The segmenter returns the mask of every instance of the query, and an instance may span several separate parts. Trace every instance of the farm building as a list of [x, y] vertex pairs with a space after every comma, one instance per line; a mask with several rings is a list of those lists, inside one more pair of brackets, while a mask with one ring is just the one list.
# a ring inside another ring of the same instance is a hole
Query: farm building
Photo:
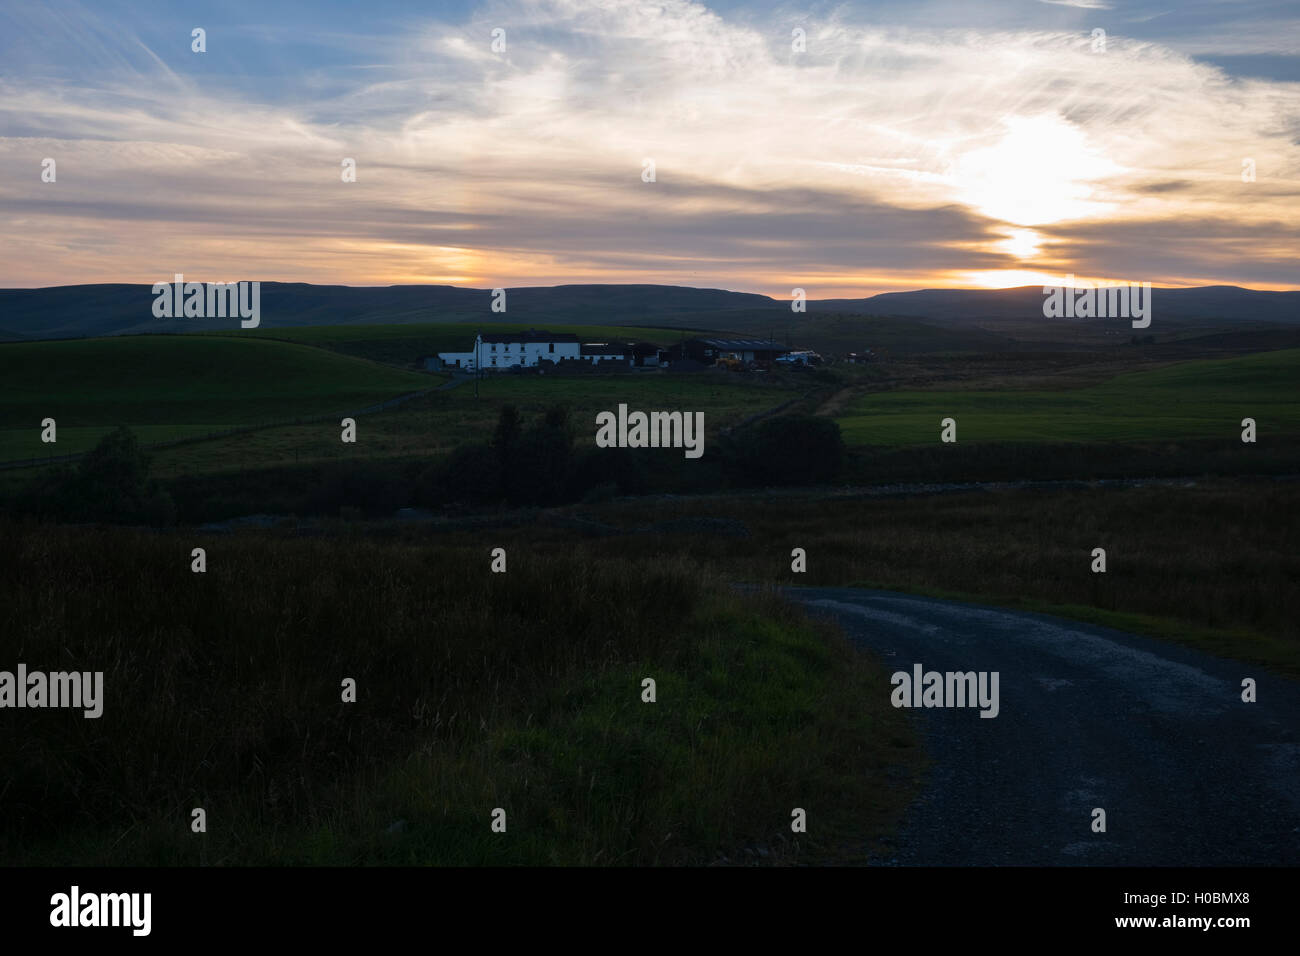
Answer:
[[556, 366], [566, 367], [580, 362], [593, 367], [619, 368], [659, 366], [661, 353], [658, 346], [644, 342], [609, 343], [605, 342], [581, 343], [575, 335], [538, 330], [524, 332], [479, 334], [471, 350], [463, 352], [444, 352], [419, 358], [420, 364], [427, 370], [459, 369], [472, 371], [480, 367], [485, 371]]
[[733, 359], [744, 363], [772, 361], [791, 350], [770, 340], [739, 339], [695, 338], [686, 340], [666, 350], [666, 357], [670, 364], [673, 360], [688, 359], [706, 365], [713, 365], [720, 359]]
[[660, 346], [647, 342], [628, 343], [627, 348], [631, 356], [633, 366], [639, 368], [660, 366], [661, 352]]
[[567, 333], [554, 333], [543, 330], [531, 330], [524, 332], [477, 334], [473, 349], [466, 352], [440, 352], [437, 357], [442, 367], [469, 370], [506, 370], [514, 366], [535, 367], [542, 361], [559, 362], [566, 359], [580, 360], [582, 347], [575, 335]]
[[594, 365], [608, 365], [615, 362], [619, 367], [646, 368], [657, 368], [660, 364], [661, 349], [658, 345], [646, 342], [625, 342], [621, 343], [583, 343], [582, 348], [582, 358]]
[[580, 348], [580, 356], [582, 360], [587, 361], [595, 365], [611, 365], [626, 366], [630, 364], [631, 356], [627, 346], [618, 344], [602, 343], [583, 343]]

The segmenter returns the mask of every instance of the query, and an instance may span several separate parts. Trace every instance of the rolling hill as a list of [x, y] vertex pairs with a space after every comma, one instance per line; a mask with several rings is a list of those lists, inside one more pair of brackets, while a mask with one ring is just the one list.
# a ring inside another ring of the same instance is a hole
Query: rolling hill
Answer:
[[[412, 373], [302, 345], [237, 337], [133, 336], [71, 341], [0, 344], [0, 461], [82, 452], [119, 424], [129, 425], [146, 442], [166, 441], [242, 426], [354, 410], [439, 384], [441, 377]], [[57, 421], [57, 444], [40, 442], [40, 422], [47, 416]]]
[[[1041, 285], [992, 290], [934, 289], [895, 293], [886, 293], [863, 299], [823, 300], [810, 304], [810, 311], [834, 310], [885, 315], [922, 317], [935, 321], [977, 321], [991, 319], [1022, 319], [1041, 320], [1044, 297]], [[1213, 286], [1194, 288], [1152, 290], [1153, 321], [1176, 320], [1180, 322], [1231, 321], [1249, 320], [1285, 323], [1300, 323], [1300, 292], [1260, 291], [1231, 286]]]
[[[261, 292], [262, 329], [344, 324], [493, 323], [672, 326], [725, 329], [727, 320], [780, 328], [794, 319], [788, 301], [750, 293], [656, 285], [579, 285], [509, 288], [506, 314], [491, 312], [491, 290], [438, 286], [355, 287], [263, 282]], [[110, 284], [0, 290], [0, 339], [25, 340], [168, 331], [208, 331], [238, 329], [237, 319], [156, 319], [152, 313], [153, 296], [149, 285]], [[1001, 290], [925, 290], [852, 299], [810, 300], [805, 318], [827, 313], [922, 318], [941, 323], [973, 323], [991, 319], [1042, 319], [1041, 287]], [[1248, 321], [1300, 323], [1300, 292], [1273, 292], [1220, 286], [1203, 288], [1153, 290], [1156, 320], [1200, 323]]]

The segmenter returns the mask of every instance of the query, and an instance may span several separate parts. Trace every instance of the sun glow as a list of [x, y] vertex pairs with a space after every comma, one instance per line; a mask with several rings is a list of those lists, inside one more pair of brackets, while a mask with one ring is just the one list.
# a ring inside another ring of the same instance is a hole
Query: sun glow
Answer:
[[1022, 226], [1036, 225], [1107, 214], [1111, 206], [1094, 198], [1094, 184], [1118, 172], [1120, 168], [1096, 152], [1081, 130], [1055, 116], [1010, 117], [1002, 121], [1005, 131], [997, 143], [965, 153], [953, 163], [952, 178], [960, 200], [991, 217]]
[[1042, 242], [1041, 236], [1032, 229], [1010, 229], [1006, 239], [998, 241], [995, 245], [998, 250], [1014, 257], [1019, 260], [1026, 260], [1031, 259], [1039, 252]]

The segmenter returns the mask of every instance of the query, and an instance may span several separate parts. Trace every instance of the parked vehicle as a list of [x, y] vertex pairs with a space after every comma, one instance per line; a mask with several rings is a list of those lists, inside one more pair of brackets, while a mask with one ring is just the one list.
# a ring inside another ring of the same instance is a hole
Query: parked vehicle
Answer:
[[777, 363], [787, 366], [808, 366], [821, 364], [823, 358], [813, 350], [799, 350], [790, 352], [775, 359]]

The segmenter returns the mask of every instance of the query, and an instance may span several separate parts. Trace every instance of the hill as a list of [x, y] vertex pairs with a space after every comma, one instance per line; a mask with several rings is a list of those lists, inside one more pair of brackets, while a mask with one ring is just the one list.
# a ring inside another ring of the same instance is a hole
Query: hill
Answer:
[[[264, 282], [261, 287], [262, 328], [371, 324], [523, 322], [529, 324], [684, 326], [725, 330], [727, 321], [781, 328], [795, 317], [787, 300], [749, 293], [659, 285], [570, 285], [508, 289], [505, 314], [491, 312], [492, 290], [439, 286], [356, 287]], [[68, 338], [144, 332], [183, 332], [229, 330], [240, 327], [235, 319], [158, 319], [152, 315], [153, 296], [149, 285], [107, 284], [0, 290], [0, 339]], [[925, 290], [851, 299], [809, 300], [806, 318], [827, 313], [922, 318], [944, 323], [1008, 319], [1043, 321], [1041, 286], [1001, 290]], [[1300, 292], [1270, 292], [1220, 286], [1195, 289], [1154, 289], [1156, 322], [1300, 322]]]
[[[935, 289], [883, 294], [863, 299], [822, 300], [809, 304], [810, 311], [866, 312], [882, 315], [922, 317], [938, 321], [978, 321], [990, 319], [1030, 319], [1042, 321], [1044, 296], [1040, 285], [993, 290]], [[1285, 323], [1300, 323], [1300, 292], [1260, 291], [1231, 286], [1213, 286], [1196, 288], [1152, 290], [1152, 322], [1196, 322], [1249, 320]], [[1077, 320], [1053, 320], [1064, 323]]]
[[[664, 316], [726, 308], [788, 307], [764, 296], [718, 290], [636, 285], [514, 288], [507, 290], [506, 313], [492, 313], [492, 290], [437, 286], [358, 287], [265, 282], [260, 285], [262, 329], [346, 324], [469, 323], [502, 322], [592, 324], [632, 324], [646, 316]], [[144, 332], [192, 332], [239, 329], [238, 319], [160, 319], [153, 316], [151, 286], [117, 284], [0, 290], [0, 334], [27, 339], [81, 337]]]
[[[0, 461], [81, 452], [119, 424], [131, 426], [145, 442], [165, 441], [235, 427], [354, 410], [439, 384], [441, 377], [406, 372], [302, 345], [237, 337], [132, 336], [85, 340], [2, 344], [0, 350], [0, 452]], [[40, 443], [40, 421], [48, 416], [56, 420], [58, 441], [53, 445]]]

